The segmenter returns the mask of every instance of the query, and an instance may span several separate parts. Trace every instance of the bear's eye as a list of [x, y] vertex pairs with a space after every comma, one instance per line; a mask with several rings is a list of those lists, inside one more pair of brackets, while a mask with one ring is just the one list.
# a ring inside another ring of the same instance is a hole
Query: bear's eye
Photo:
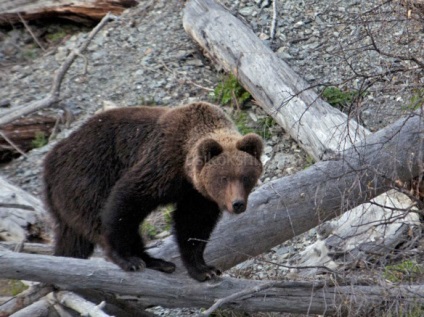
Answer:
[[226, 176], [222, 176], [220, 180], [222, 181], [220, 182], [224, 184], [227, 183], [228, 179]]
[[242, 182], [247, 185], [249, 185], [252, 181], [251, 177], [247, 176], [243, 176], [242, 178]]

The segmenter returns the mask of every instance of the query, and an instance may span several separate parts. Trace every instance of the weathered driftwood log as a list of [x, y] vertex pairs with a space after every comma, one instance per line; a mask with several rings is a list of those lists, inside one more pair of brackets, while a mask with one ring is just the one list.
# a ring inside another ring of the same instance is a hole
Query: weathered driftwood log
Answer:
[[[252, 288], [252, 294], [231, 301], [230, 307], [247, 311], [282, 311], [298, 313], [322, 314], [326, 313], [330, 314], [344, 308], [348, 307], [351, 313], [378, 306], [385, 302], [394, 303], [401, 300], [403, 305], [414, 304], [424, 304], [424, 299], [419, 295], [424, 293], [424, 285], [399, 285], [392, 287], [386, 285], [378, 286], [351, 285], [345, 286], [326, 286], [326, 282], [309, 283], [295, 282], [280, 282], [258, 281], [228, 278], [224, 278], [210, 282], [200, 283], [180, 274], [166, 274], [151, 270], [146, 270], [142, 272], [125, 272], [112, 264], [100, 259], [94, 260], [85, 260], [38, 255], [22, 254], [9, 251], [0, 251], [0, 276], [10, 278], [42, 281], [46, 283], [53, 283], [67, 289], [100, 289], [124, 295], [137, 295], [134, 299], [146, 305], [158, 305], [170, 307], [207, 307], [213, 304], [216, 299], [222, 298]], [[269, 288], [265, 287], [261, 292], [254, 292], [254, 288], [269, 283]]]
[[364, 137], [369, 131], [357, 124], [355, 120], [351, 120], [343, 113], [323, 101], [312, 89], [308, 89], [309, 85], [283, 61], [276, 56], [249, 28], [214, 0], [192, 0], [187, 2], [184, 11], [183, 24], [186, 31], [206, 52], [213, 59], [227, 70], [235, 74], [244, 87], [248, 90], [263, 109], [269, 114], [311, 155], [317, 160], [330, 154], [347, 148]]
[[42, 116], [35, 116], [27, 118], [21, 118], [16, 120], [12, 123], [4, 125], [0, 129], [0, 162], [8, 161], [20, 155], [20, 151], [26, 152], [37, 146], [34, 144], [37, 138], [48, 138], [56, 124], [57, 118]]
[[406, 247], [405, 241], [417, 239], [421, 236], [421, 228], [418, 211], [414, 204], [408, 196], [395, 190], [391, 190], [377, 197], [370, 202], [360, 205], [345, 213], [340, 217], [324, 224], [319, 229], [319, 239], [291, 259], [291, 266], [312, 267], [307, 270], [300, 270], [296, 273], [302, 276], [314, 276], [319, 273], [326, 272], [322, 269], [326, 267], [336, 270], [353, 267], [359, 263], [380, 263], [390, 256], [399, 256], [394, 250], [402, 253], [402, 248]]
[[24, 20], [31, 20], [54, 17], [65, 18], [79, 22], [90, 21], [99, 21], [109, 12], [116, 14], [120, 14], [124, 9], [135, 5], [139, 2], [135, 0], [47, 0], [0, 0], [0, 24], [18, 23]]
[[43, 205], [40, 200], [30, 194], [8, 182], [5, 178], [0, 177], [0, 240], [21, 242], [24, 241], [49, 241], [49, 234], [48, 223], [46, 219]]

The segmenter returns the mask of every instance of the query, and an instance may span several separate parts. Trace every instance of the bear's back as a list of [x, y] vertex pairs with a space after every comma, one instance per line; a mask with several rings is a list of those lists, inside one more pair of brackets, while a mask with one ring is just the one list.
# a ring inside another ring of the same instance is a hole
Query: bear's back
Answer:
[[[133, 108], [122, 108], [109, 110], [94, 116], [75, 131], [67, 138], [59, 142], [48, 154], [44, 163], [44, 183], [49, 197], [46, 197], [49, 205], [55, 205], [56, 209], [67, 210], [71, 213], [78, 214], [77, 210], [99, 208], [108, 196], [112, 187], [128, 168], [137, 162], [139, 153], [138, 146], [149, 147], [148, 142], [155, 143], [151, 135], [156, 134], [157, 120], [168, 109], [153, 107], [137, 107]], [[74, 197], [80, 197], [76, 201]]]

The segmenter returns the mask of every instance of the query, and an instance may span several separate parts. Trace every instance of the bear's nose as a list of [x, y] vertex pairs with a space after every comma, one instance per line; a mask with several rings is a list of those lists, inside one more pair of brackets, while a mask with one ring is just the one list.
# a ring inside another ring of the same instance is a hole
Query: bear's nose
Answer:
[[238, 214], [239, 213], [240, 213], [244, 212], [246, 208], [245, 204], [243, 200], [236, 200], [232, 202], [233, 211]]

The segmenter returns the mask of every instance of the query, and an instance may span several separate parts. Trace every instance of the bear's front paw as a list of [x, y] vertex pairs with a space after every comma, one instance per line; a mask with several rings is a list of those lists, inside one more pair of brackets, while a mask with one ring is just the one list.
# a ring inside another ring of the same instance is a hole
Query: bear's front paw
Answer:
[[122, 269], [125, 271], [134, 271], [143, 270], [146, 268], [146, 264], [141, 258], [134, 256], [124, 257], [119, 255], [115, 252], [111, 252], [108, 256], [112, 261]]
[[203, 267], [192, 268], [188, 269], [188, 272], [191, 277], [201, 282], [208, 280], [214, 279], [222, 274], [220, 270], [212, 266], [201, 266]]

